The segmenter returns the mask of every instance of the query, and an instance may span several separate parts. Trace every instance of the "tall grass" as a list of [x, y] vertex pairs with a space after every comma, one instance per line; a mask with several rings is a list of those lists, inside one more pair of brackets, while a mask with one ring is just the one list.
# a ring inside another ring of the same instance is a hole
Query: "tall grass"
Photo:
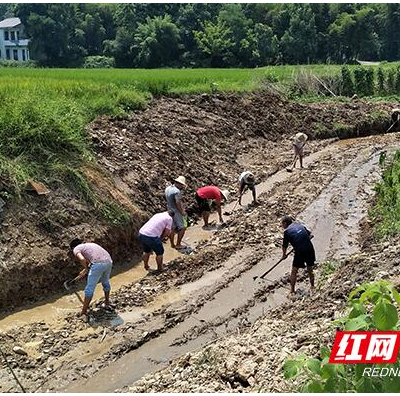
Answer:
[[388, 161], [385, 154], [382, 155], [380, 160], [381, 164], [384, 168], [382, 179], [376, 186], [377, 197], [377, 201], [375, 206], [371, 212], [372, 216], [376, 222], [377, 229], [379, 237], [389, 237], [394, 235], [400, 231], [400, 151], [397, 151], [391, 161]]

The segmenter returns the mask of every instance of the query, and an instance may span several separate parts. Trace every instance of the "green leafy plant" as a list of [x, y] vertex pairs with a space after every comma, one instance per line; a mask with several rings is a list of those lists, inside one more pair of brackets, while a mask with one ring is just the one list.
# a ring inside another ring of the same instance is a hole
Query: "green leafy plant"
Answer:
[[400, 189], [400, 151], [397, 151], [392, 158], [389, 159], [386, 154], [383, 154], [380, 159], [380, 163], [383, 168], [382, 180], [377, 184], [375, 188], [377, 195], [377, 200], [375, 206], [370, 212], [370, 217], [376, 222], [376, 232], [377, 236], [383, 238], [394, 234], [400, 231], [400, 197], [399, 193]]
[[379, 68], [377, 72], [377, 73], [378, 91], [381, 95], [385, 93], [386, 89], [385, 88], [385, 76], [382, 68]]
[[[399, 391], [400, 383], [400, 377], [381, 377], [363, 376], [365, 367], [389, 367], [389, 365], [353, 364], [329, 364], [330, 349], [326, 346], [322, 346], [318, 358], [312, 358], [302, 355], [294, 359], [287, 360], [283, 366], [285, 379], [298, 378], [302, 384], [301, 392], [387, 392]], [[359, 286], [349, 294], [347, 315], [333, 322], [339, 329], [351, 331], [362, 330], [397, 330], [399, 325], [398, 310], [400, 306], [400, 295], [391, 283], [385, 281], [378, 281]], [[398, 368], [400, 365], [398, 361], [396, 364], [390, 365], [391, 368]]]
[[329, 260], [322, 262], [319, 267], [320, 268], [319, 273], [318, 279], [318, 283], [317, 285], [319, 288], [326, 282], [330, 275], [334, 273], [338, 267], [338, 262]]
[[350, 70], [347, 66], [343, 66], [341, 70], [342, 88], [342, 94], [345, 96], [352, 96], [354, 93], [354, 85], [352, 77]]

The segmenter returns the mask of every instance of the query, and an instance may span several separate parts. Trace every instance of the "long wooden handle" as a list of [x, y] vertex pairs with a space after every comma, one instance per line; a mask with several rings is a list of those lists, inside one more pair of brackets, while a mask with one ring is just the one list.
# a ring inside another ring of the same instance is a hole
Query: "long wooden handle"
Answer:
[[[268, 274], [281, 263], [284, 259], [285, 258], [282, 258], [268, 270], [263, 274], [259, 277], [262, 279]], [[291, 254], [294, 250], [293, 249], [288, 252], [290, 253], [287, 253], [287, 256]]]

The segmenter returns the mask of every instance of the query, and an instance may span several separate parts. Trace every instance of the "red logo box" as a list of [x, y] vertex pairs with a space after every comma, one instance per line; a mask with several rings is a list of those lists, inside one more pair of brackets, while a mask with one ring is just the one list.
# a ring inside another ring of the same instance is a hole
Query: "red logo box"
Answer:
[[396, 363], [400, 345], [400, 331], [337, 331], [329, 362], [334, 363]]

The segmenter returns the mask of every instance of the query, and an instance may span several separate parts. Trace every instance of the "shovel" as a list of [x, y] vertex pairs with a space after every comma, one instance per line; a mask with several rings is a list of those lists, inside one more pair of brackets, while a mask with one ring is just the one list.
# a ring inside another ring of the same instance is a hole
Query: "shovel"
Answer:
[[[71, 285], [76, 281], [75, 277], [74, 279], [68, 281], [68, 280], [63, 283], [64, 290], [71, 291]], [[81, 296], [75, 291], [72, 292], [77, 296], [77, 297], [82, 304], [83, 306], [84, 302]]]
[[298, 155], [296, 154], [292, 165], [291, 167], [287, 167], [286, 170], [287, 172], [291, 173], [293, 172], [293, 168], [294, 168], [297, 161], [297, 159]]
[[[260, 276], [255, 276], [254, 275], [253, 280], [254, 282], [257, 278], [262, 279], [266, 276], [281, 263], [284, 259], [285, 258], [281, 258], [280, 260], [269, 269]], [[293, 251], [293, 249], [287, 253], [287, 256], [291, 254]]]
[[233, 211], [225, 211], [223, 214], [228, 216], [232, 214], [234, 211], [239, 201], [240, 200], [237, 200], [232, 210]]
[[398, 120], [396, 120], [388, 129], [386, 132], [387, 133], [391, 131], [394, 126], [398, 123]]

